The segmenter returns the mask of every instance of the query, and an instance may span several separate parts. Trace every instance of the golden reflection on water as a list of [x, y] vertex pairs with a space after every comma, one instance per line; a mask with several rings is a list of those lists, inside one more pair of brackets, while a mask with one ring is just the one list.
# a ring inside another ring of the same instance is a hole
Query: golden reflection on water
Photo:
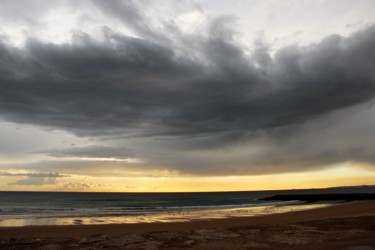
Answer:
[[62, 214], [51, 216], [43, 216], [33, 217], [25, 215], [20, 215], [16, 217], [3, 216], [0, 220], [0, 227], [18, 227], [34, 225], [59, 225], [102, 224], [127, 224], [142, 223], [165, 222], [183, 222], [206, 219], [241, 217], [258, 216], [260, 215], [275, 214], [312, 209], [330, 206], [331, 204], [297, 204], [293, 205], [263, 206], [253, 207], [222, 209], [200, 210], [192, 210], [170, 211], [160, 212], [136, 213], [119, 213], [104, 215], [106, 216], [95, 214], [77, 214], [73, 215], [69, 214]]

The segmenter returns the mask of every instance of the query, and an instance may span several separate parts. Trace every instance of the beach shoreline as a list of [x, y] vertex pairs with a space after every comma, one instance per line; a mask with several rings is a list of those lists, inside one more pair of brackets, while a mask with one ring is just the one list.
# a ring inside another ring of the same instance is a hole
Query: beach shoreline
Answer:
[[206, 219], [196, 220], [184, 222], [164, 222], [144, 223], [122, 224], [74, 225], [31, 226], [17, 227], [0, 227], [0, 238], [35, 237], [69, 237], [78, 238], [93, 235], [103, 234], [108, 235], [117, 235], [133, 233], [138, 234], [147, 233], [155, 231], [187, 231], [197, 229], [217, 229], [247, 226], [262, 225], [283, 224], [304, 222], [318, 220], [356, 217], [363, 216], [375, 216], [375, 201], [359, 201], [355, 202], [336, 203], [330, 206], [306, 210], [264, 215], [226, 218]]
[[99, 213], [60, 214], [55, 214], [35, 215], [31, 214], [25, 215], [3, 215], [0, 221], [0, 227], [48, 226], [57, 225], [55, 226], [66, 225], [73, 225], [126, 224], [153, 223], [164, 222], [168, 223], [179, 222], [185, 222], [239, 217], [260, 216], [270, 214], [281, 213], [318, 208], [332, 205], [334, 203], [329, 201], [319, 202], [311, 202], [289, 201], [287, 202], [274, 202], [255, 205], [225, 208], [210, 208], [190, 210], [191, 209], [171, 210], [167, 210], [155, 212], [146, 211], [142, 212], [137, 212]]
[[358, 201], [354, 202], [342, 202], [327, 206], [313, 209], [255, 216], [196, 220], [187, 222], [165, 222], [125, 224], [79, 225], [4, 227], [0, 227], [0, 249], [8, 250], [13, 249], [21, 250], [26, 249], [53, 250], [88, 249], [92, 250], [101, 249], [136, 249], [159, 250], [198, 249], [202, 250], [211, 249], [300, 249], [306, 250], [313, 249], [345, 249], [349, 250], [366, 249], [375, 249], [375, 201]]

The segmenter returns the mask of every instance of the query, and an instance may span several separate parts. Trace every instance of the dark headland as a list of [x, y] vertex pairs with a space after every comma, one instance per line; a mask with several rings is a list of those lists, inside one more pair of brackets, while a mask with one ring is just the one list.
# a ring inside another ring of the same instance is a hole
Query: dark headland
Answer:
[[272, 201], [302, 201], [309, 202], [330, 201], [358, 201], [371, 200], [375, 200], [375, 193], [347, 193], [341, 194], [343, 193], [339, 194], [294, 194], [276, 195], [264, 198], [261, 200]]

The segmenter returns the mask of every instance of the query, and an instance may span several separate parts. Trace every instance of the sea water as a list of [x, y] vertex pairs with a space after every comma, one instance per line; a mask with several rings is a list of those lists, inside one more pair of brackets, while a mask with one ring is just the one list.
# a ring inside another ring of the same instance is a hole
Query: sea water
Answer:
[[213, 218], [227, 216], [248, 216], [271, 211], [277, 212], [275, 207], [284, 204], [295, 204], [299, 201], [263, 201], [262, 198], [268, 197], [279, 194], [293, 194], [326, 193], [332, 192], [332, 190], [290, 190], [288, 191], [261, 191], [239, 192], [213, 192], [191, 193], [96, 193], [74, 192], [0, 192], [0, 226], [51, 225], [74, 224], [128, 223], [150, 222], [157, 221], [181, 221], [205, 218]]

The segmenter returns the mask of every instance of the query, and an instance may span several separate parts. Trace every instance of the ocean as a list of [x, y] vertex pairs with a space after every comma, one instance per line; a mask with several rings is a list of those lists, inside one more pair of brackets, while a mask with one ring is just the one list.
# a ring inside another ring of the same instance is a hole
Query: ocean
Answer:
[[[255, 191], [243, 192], [213, 192], [191, 193], [94, 193], [72, 192], [0, 192], [0, 226], [50, 225], [69, 224], [129, 223], [160, 221], [182, 221], [203, 217], [216, 217], [223, 214], [225, 210], [230, 214], [241, 209], [249, 213], [250, 209], [286, 204], [298, 203], [298, 201], [263, 201], [262, 198], [280, 194], [293, 194], [334, 193], [341, 192], [341, 189], [316, 189], [312, 190]], [[344, 192], [355, 192], [359, 189], [349, 189]]]

